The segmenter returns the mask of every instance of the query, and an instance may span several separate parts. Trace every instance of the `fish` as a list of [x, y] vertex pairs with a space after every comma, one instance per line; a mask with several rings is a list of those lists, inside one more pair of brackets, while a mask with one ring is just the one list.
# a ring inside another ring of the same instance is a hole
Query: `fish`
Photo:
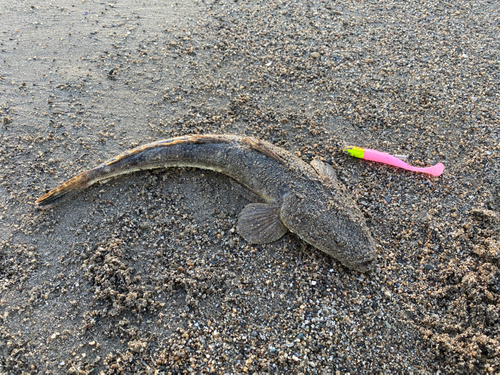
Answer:
[[268, 142], [249, 136], [207, 134], [203, 135], [189, 135], [162, 140], [137, 147], [110, 159], [98, 166], [75, 176], [36, 200], [36, 207], [42, 210], [50, 209], [77, 193], [98, 182], [103, 182], [135, 171], [174, 167], [192, 167], [214, 171], [228, 176], [240, 189], [258, 197], [257, 202], [251, 202], [238, 214], [237, 231], [249, 244], [264, 244], [276, 241], [289, 231], [314, 247], [328, 254], [348, 268], [361, 272], [366, 272], [373, 268], [377, 257], [376, 246], [363, 214], [346, 188], [338, 181], [333, 167], [316, 157], [309, 164], [291, 153]]

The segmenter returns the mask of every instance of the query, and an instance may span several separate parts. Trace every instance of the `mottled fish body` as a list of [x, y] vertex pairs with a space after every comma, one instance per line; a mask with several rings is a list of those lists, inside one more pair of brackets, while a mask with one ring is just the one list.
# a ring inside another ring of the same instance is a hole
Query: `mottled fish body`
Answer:
[[42, 209], [50, 208], [69, 196], [99, 182], [136, 171], [172, 167], [193, 167], [211, 170], [224, 174], [260, 197], [261, 202], [248, 204], [238, 216], [238, 232], [250, 243], [269, 243], [278, 239], [289, 230], [307, 242], [342, 262], [345, 266], [363, 272], [371, 268], [376, 257], [375, 245], [361, 212], [344, 187], [337, 181], [332, 168], [316, 159], [309, 165], [290, 153], [267, 142], [253, 138], [230, 135], [190, 135], [147, 144], [131, 150], [109, 160], [95, 168], [79, 174], [37, 200], [36, 205]]

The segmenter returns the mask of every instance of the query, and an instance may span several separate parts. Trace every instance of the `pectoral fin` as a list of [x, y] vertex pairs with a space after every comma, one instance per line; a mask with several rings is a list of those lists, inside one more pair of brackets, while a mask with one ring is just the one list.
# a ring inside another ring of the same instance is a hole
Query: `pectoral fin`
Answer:
[[337, 178], [335, 171], [332, 166], [323, 162], [317, 158], [316, 158], [312, 160], [310, 164], [315, 170], [319, 175], [330, 179], [335, 181]]
[[247, 241], [254, 244], [261, 244], [273, 242], [279, 239], [287, 232], [287, 228], [282, 224], [280, 217], [280, 205], [276, 204], [255, 203], [251, 203], [244, 208], [239, 215], [237, 228], [240, 235]]

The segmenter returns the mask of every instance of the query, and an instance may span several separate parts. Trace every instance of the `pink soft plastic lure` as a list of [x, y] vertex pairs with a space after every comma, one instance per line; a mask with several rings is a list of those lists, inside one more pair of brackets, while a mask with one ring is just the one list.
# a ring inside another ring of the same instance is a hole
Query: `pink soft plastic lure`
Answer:
[[440, 176], [444, 170], [444, 166], [441, 162], [433, 166], [424, 168], [414, 167], [409, 165], [395, 156], [375, 150], [369, 149], [364, 149], [359, 147], [351, 146], [346, 148], [345, 147], [344, 152], [352, 156], [366, 160], [378, 162], [394, 166], [405, 169], [410, 171], [426, 173], [435, 176]]

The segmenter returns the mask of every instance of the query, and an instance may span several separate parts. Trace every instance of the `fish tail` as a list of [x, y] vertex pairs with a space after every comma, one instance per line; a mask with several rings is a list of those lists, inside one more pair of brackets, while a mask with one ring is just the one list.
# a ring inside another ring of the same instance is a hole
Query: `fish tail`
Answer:
[[48, 209], [52, 207], [63, 200], [83, 190], [94, 183], [96, 181], [92, 177], [94, 170], [83, 172], [67, 181], [62, 184], [35, 201], [37, 208], [42, 209]]

